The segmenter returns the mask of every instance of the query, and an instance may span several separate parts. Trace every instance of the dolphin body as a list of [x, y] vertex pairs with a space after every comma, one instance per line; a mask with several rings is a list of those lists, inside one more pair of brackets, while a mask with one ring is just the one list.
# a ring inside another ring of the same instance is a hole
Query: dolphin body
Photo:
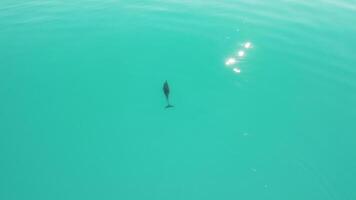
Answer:
[[166, 107], [164, 108], [169, 108], [174, 107], [174, 106], [170, 104], [169, 99], [169, 97], [170, 89], [167, 81], [165, 81], [163, 87], [163, 91], [165, 95], [167, 103]]

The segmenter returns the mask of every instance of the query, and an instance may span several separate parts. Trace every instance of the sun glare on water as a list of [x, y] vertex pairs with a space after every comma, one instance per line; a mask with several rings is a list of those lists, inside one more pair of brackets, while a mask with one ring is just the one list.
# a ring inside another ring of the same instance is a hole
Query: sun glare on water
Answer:
[[247, 42], [243, 45], [246, 49], [247, 47], [247, 49], [252, 47], [250, 42]]
[[245, 52], [241, 50], [239, 52], [238, 50], [238, 55], [239, 57], [243, 57], [245, 54]]
[[242, 71], [238, 68], [234, 68], [233, 71], [238, 74], [242, 73], [240, 72]]
[[231, 65], [236, 64], [236, 59], [234, 58], [228, 58], [225, 63], [227, 66]]
[[233, 67], [232, 68], [232, 69], [236, 74], [240, 74], [241, 72], [241, 68], [236, 66], [237, 63], [239, 63], [239, 61], [245, 57], [247, 53], [245, 52], [249, 49], [252, 48], [252, 43], [250, 42], [246, 42], [242, 44], [240, 49], [238, 49], [237, 53], [234, 57], [230, 57], [226, 59], [225, 64], [227, 66]]

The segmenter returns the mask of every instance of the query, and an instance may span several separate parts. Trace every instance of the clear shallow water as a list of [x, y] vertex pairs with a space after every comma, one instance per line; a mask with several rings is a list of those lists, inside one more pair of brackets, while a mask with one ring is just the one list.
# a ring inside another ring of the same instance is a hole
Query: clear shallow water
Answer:
[[[356, 45], [356, 2], [352, 0], [284, 1], [280, 0], [262, 1], [52, 1], [14, 1], [4, 0], [0, 5], [0, 199], [34, 199], [38, 200], [71, 199], [246, 199], [309, 199], [318, 200], [355, 199], [356, 169], [356, 123], [356, 70], [354, 66]], [[168, 80], [172, 89], [171, 98], [174, 109], [164, 110], [165, 100], [161, 90], [164, 80]], [[238, 57], [238, 64], [226, 66], [225, 62], [232, 57]], [[250, 41], [253, 48], [246, 49], [241, 45]], [[240, 49], [246, 52], [241, 60], [237, 54]], [[233, 72], [235, 66], [241, 73]]]

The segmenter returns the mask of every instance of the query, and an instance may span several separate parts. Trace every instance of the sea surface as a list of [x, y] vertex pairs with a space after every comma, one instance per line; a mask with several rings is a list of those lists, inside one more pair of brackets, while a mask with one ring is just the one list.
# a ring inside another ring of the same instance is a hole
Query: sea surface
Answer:
[[[356, 200], [356, 0], [130, 0], [0, 0], [0, 200], [330, 200]], [[174, 108], [165, 109], [166, 100], [161, 87], [167, 79], [171, 90], [169, 99]]]

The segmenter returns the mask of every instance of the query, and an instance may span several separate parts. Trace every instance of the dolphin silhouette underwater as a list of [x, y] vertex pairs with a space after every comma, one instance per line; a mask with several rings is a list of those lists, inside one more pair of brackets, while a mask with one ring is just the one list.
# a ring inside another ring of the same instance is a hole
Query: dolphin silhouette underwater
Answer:
[[163, 91], [165, 95], [167, 103], [166, 107], [164, 108], [169, 108], [174, 107], [174, 106], [170, 104], [169, 99], [169, 97], [170, 89], [167, 81], [165, 81], [163, 87]]

